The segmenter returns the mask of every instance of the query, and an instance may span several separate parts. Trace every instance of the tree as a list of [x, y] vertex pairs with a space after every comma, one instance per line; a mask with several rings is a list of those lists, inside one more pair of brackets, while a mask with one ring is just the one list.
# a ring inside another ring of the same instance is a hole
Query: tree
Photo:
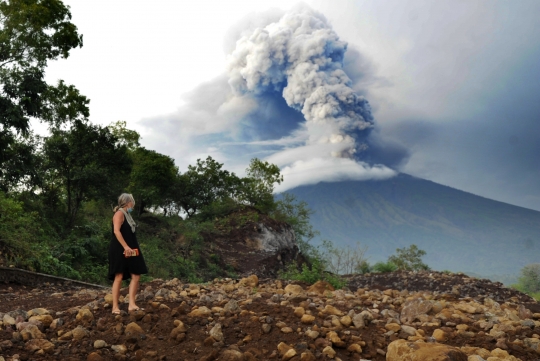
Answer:
[[178, 169], [175, 165], [173, 159], [168, 156], [158, 153], [154, 151], [139, 147], [132, 152], [133, 166], [130, 177], [130, 181], [128, 190], [133, 193], [137, 203], [136, 207], [139, 215], [143, 213], [146, 207], [166, 207], [173, 195], [172, 193], [178, 181]]
[[535, 264], [530, 264], [525, 266], [521, 271], [521, 276], [518, 281], [519, 281], [518, 285], [521, 290], [526, 293], [530, 294], [540, 292], [540, 262]]
[[59, 0], [10, 0], [0, 2], [0, 166], [10, 160], [14, 154], [11, 150], [17, 142], [17, 134], [27, 137], [29, 130], [29, 119], [33, 117], [57, 125], [67, 121], [88, 117], [88, 99], [80, 94], [76, 88], [61, 81], [55, 87], [44, 82], [44, 72], [48, 61], [68, 57], [70, 50], [82, 46], [82, 36], [78, 34], [76, 26], [70, 22], [71, 16], [69, 9]]
[[250, 205], [261, 208], [265, 212], [270, 211], [272, 206], [274, 206], [273, 192], [274, 190], [275, 184], [281, 184], [283, 177], [280, 173], [279, 167], [266, 161], [262, 161], [257, 158], [253, 158], [251, 161], [249, 166], [246, 170], [247, 177], [242, 179], [242, 191], [240, 195], [240, 199]]
[[118, 121], [109, 125], [108, 127], [113, 136], [115, 136], [118, 140], [117, 145], [124, 145], [131, 151], [135, 151], [140, 145], [139, 140], [140, 142], [140, 135], [137, 131], [133, 130], [127, 129], [127, 125], [126, 121]]
[[388, 262], [396, 265], [398, 270], [412, 270], [416, 271], [421, 270], [427, 270], [430, 268], [425, 264], [421, 260], [426, 253], [425, 251], [420, 249], [413, 243], [409, 248], [396, 248], [397, 255], [393, 255], [388, 258]]
[[68, 21], [71, 17], [69, 9], [57, 0], [13, 0], [0, 2], [0, 79], [2, 86], [0, 90], [0, 156], [2, 189], [7, 190], [26, 177], [35, 178], [32, 165], [37, 160], [34, 156], [36, 142], [29, 130], [29, 117], [41, 119], [56, 127], [68, 121], [87, 118], [89, 114], [88, 106], [89, 100], [85, 97], [72, 85], [66, 85], [61, 79], [56, 86], [47, 85], [43, 78], [47, 61], [59, 58], [67, 58], [71, 49], [82, 45], [82, 36], [78, 35], [76, 27]]
[[50, 137], [46, 138], [43, 148], [44, 162], [42, 187], [45, 193], [59, 194], [64, 199], [67, 225], [70, 229], [74, 223], [82, 202], [93, 199], [103, 198], [114, 199], [127, 186], [127, 182], [132, 166], [132, 161], [127, 152], [126, 146], [117, 146], [118, 139], [112, 135], [107, 128], [92, 124], [86, 121], [75, 121], [69, 130], [53, 129]]
[[197, 164], [188, 166], [188, 171], [180, 175], [177, 190], [174, 199], [179, 204], [189, 217], [191, 217], [203, 208], [217, 201], [233, 198], [237, 192], [240, 182], [239, 178], [233, 173], [222, 169], [223, 164], [216, 161], [210, 155], [205, 160], [197, 159]]

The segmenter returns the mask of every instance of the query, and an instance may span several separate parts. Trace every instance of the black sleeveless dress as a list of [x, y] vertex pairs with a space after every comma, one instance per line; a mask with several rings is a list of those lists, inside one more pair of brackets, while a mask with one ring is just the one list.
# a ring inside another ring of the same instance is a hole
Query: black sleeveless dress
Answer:
[[123, 253], [124, 249], [120, 242], [117, 239], [114, 233], [114, 224], [112, 227], [112, 238], [110, 243], [108, 256], [109, 260], [109, 265], [108, 280], [114, 280], [116, 274], [121, 273], [123, 274], [123, 280], [130, 279], [132, 274], [136, 274], [139, 275], [148, 273], [148, 271], [140, 248], [136, 238], [136, 233], [132, 232], [131, 228], [128, 222], [125, 219], [120, 229], [122, 235], [128, 246], [133, 249], [139, 249], [139, 255], [137, 256], [125, 257]]

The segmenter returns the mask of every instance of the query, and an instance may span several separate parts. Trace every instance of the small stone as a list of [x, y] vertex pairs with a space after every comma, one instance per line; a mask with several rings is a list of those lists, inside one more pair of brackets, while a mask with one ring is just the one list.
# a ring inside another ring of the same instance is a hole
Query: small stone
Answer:
[[283, 342], [280, 342], [277, 347], [278, 351], [281, 356], [285, 355], [288, 351], [292, 349], [292, 347], [287, 344]]
[[52, 324], [53, 320], [52, 316], [47, 314], [42, 314], [44, 315], [38, 315], [32, 316], [29, 318], [29, 322], [35, 321], [40, 322], [46, 327], [48, 327]]
[[322, 312], [327, 315], [333, 315], [340, 316], [344, 314], [338, 309], [331, 305], [326, 305]]
[[247, 287], [257, 287], [259, 284], [259, 280], [257, 276], [255, 275], [251, 275], [246, 278], [242, 278], [239, 283], [241, 285], [243, 285]]
[[316, 331], [312, 330], [307, 330], [305, 333], [306, 336], [312, 339], [316, 339], [319, 335], [320, 333]]
[[297, 353], [295, 349], [293, 348], [292, 348], [289, 350], [283, 355], [282, 360], [286, 361], [292, 358], [292, 357], [296, 356]]
[[112, 294], [107, 294], [106, 296], [105, 294], [104, 300], [106, 303], [112, 306], [113, 302], [113, 298]]
[[290, 333], [294, 332], [293, 331], [291, 327], [283, 327], [282, 329], [281, 327], [281, 332], [286, 334]]
[[313, 315], [305, 314], [304, 314], [301, 319], [301, 322], [304, 324], [312, 324], [314, 322], [315, 318]]
[[359, 344], [353, 343], [347, 347], [347, 351], [355, 353], [360, 354], [362, 353], [362, 349], [360, 345]]
[[433, 338], [438, 342], [444, 342], [446, 339], [446, 333], [440, 329], [435, 329], [432, 335]]
[[241, 310], [236, 300], [232, 299], [231, 299], [223, 308], [225, 312], [236, 313], [240, 312]]
[[327, 356], [329, 358], [333, 359], [335, 357], [336, 353], [334, 349], [330, 346], [328, 346], [323, 349], [322, 354]]
[[301, 317], [304, 316], [305, 312], [305, 309], [302, 307], [297, 307], [296, 309], [295, 307], [294, 313], [297, 317]]
[[49, 341], [45, 339], [33, 339], [25, 343], [25, 349], [31, 352], [32, 353], [34, 353], [39, 350], [43, 350], [44, 353], [52, 353], [54, 350], [54, 344]]
[[87, 357], [87, 361], [102, 361], [104, 360], [100, 354], [96, 352], [91, 352]]
[[86, 325], [91, 323], [93, 321], [94, 317], [92, 313], [89, 309], [85, 308], [84, 308], [80, 310], [79, 311], [76, 317], [76, 319], [77, 321], [82, 323]]
[[123, 355], [127, 352], [127, 347], [125, 345], [121, 344], [122, 345], [112, 345], [111, 348], [114, 351], [118, 354]]
[[244, 361], [244, 357], [242, 353], [240, 351], [232, 349], [227, 350], [223, 351], [219, 358], [220, 361]]
[[345, 327], [347, 327], [351, 326], [352, 322], [352, 320], [350, 316], [349, 315], [345, 315], [339, 320], [341, 324]]
[[495, 349], [491, 351], [491, 356], [496, 357], [503, 359], [503, 360], [508, 358], [509, 357], [509, 353], [506, 351], [499, 348], [495, 348]]
[[217, 341], [219, 342], [224, 341], [224, 337], [222, 332], [222, 328], [220, 323], [216, 323], [212, 329], [210, 330], [209, 335]]
[[94, 343], [94, 347], [95, 349], [99, 349], [107, 347], [107, 343], [103, 340], [96, 340]]
[[409, 336], [415, 336], [417, 330], [413, 327], [405, 325], [402, 325], [401, 328], [402, 331]]
[[207, 306], [203, 306], [191, 311], [188, 315], [188, 316], [195, 317], [207, 317], [211, 315], [211, 310], [206, 307]]
[[389, 331], [397, 332], [401, 330], [401, 326], [399, 324], [395, 323], [390, 323], [385, 325], [385, 328]]
[[272, 327], [270, 324], [263, 324], [261, 327], [264, 333], [267, 334], [271, 331]]
[[316, 359], [314, 355], [310, 351], [306, 351], [302, 353], [300, 359], [302, 361], [315, 361]]
[[75, 340], [81, 340], [87, 337], [89, 337], [90, 334], [88, 330], [81, 326], [79, 326], [77, 327], [71, 331], [72, 335], [72, 338]]
[[293, 295], [296, 295], [304, 293], [304, 289], [300, 286], [298, 285], [290, 284], [286, 286], [284, 290], [285, 293], [289, 293]]
[[20, 331], [21, 336], [24, 341], [28, 341], [32, 339], [41, 339], [45, 338], [45, 335], [40, 331], [36, 325], [34, 325], [30, 324]]

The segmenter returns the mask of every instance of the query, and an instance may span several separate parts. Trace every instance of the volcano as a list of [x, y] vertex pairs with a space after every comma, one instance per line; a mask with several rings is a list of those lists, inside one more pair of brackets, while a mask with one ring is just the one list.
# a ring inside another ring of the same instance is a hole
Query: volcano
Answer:
[[288, 190], [300, 200], [305, 201], [315, 213], [311, 217], [311, 224], [320, 232], [320, 236], [311, 242], [315, 244], [326, 238], [341, 247], [360, 243], [368, 248], [366, 254], [370, 263], [384, 261], [398, 249], [414, 244], [428, 253], [423, 260], [433, 269], [467, 273], [487, 277], [498, 275], [517, 275], [524, 265], [539, 262], [540, 248], [540, 212], [481, 197], [427, 180], [404, 174], [386, 180], [360, 181], [346, 181], [302, 186]]

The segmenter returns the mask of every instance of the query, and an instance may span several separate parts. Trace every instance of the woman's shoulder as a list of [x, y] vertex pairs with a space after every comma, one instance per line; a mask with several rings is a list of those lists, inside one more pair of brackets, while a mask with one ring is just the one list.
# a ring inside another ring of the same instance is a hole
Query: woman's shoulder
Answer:
[[114, 215], [113, 217], [113, 221], [117, 220], [118, 221], [123, 221], [125, 217], [122, 211], [121, 210], [117, 210]]

